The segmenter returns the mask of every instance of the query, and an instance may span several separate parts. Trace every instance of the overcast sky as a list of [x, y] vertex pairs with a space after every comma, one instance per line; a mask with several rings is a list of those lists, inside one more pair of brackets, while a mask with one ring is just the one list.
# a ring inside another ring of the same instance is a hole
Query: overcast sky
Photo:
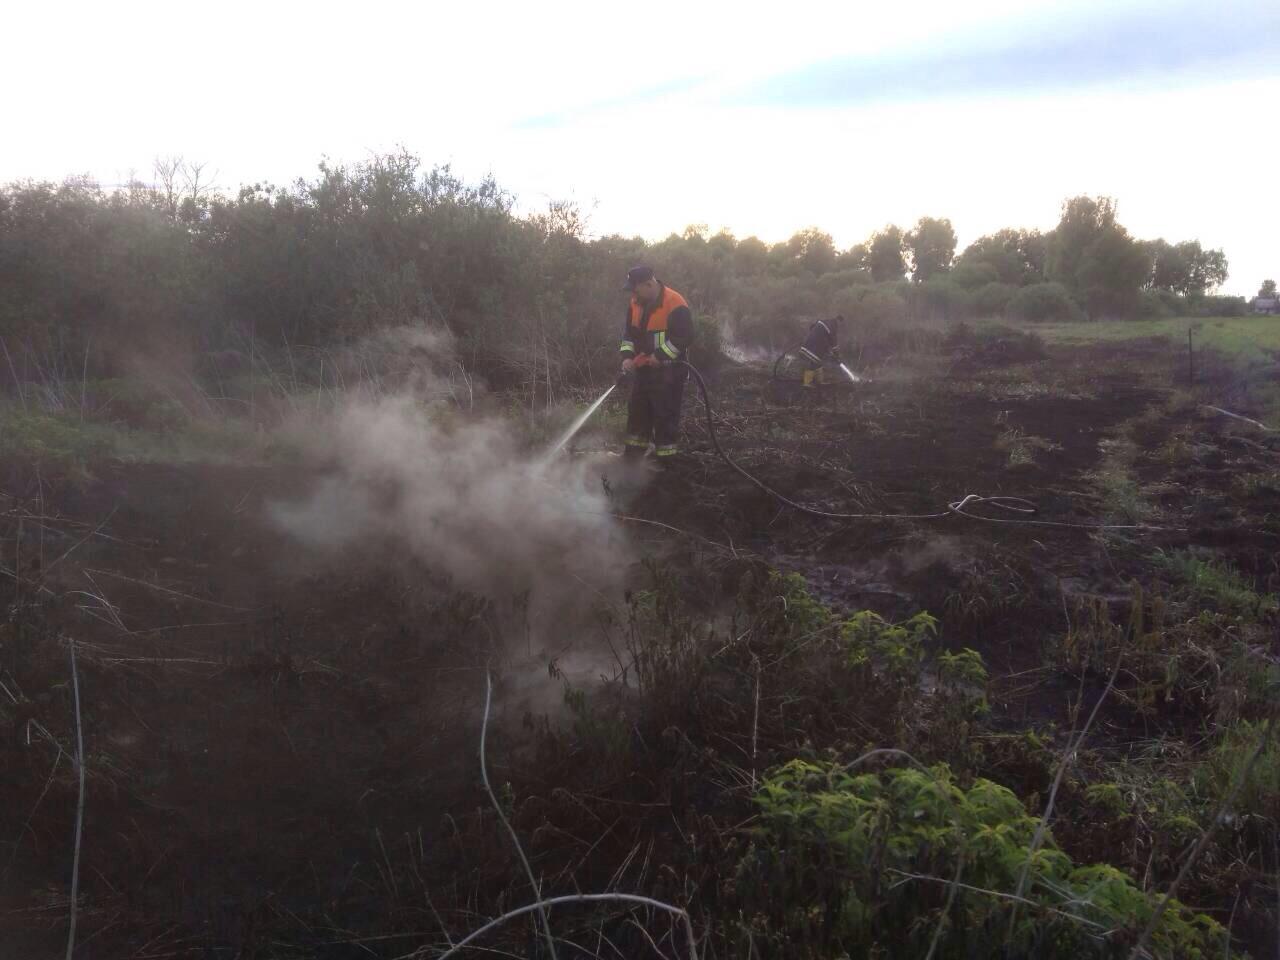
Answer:
[[1080, 193], [1114, 195], [1124, 224], [1140, 238], [1195, 239], [1226, 251], [1232, 269], [1227, 291], [1251, 295], [1264, 277], [1280, 277], [1280, 124], [1280, 3], [1276, 0], [1056, 2], [920, 0], [910, 3], [715, 2], [454, 4], [270, 2], [72, 4], [50, 0], [5, 11], [0, 78], [5, 99], [0, 181], [91, 173], [106, 184], [149, 173], [155, 155], [176, 153], [206, 161], [229, 192], [241, 183], [311, 176], [320, 157], [354, 162], [399, 145], [472, 178], [491, 171], [530, 210], [554, 199], [574, 199], [590, 213], [591, 230], [659, 237], [695, 222], [775, 242], [810, 224], [826, 230], [845, 248], [887, 223], [912, 224], [920, 215], [949, 216], [964, 243], [1003, 226], [1053, 227], [1063, 198]]

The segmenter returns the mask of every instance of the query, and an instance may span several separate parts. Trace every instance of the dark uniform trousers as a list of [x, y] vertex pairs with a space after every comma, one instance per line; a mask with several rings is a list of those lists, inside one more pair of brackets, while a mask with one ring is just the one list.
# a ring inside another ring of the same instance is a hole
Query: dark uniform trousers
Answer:
[[678, 434], [683, 392], [688, 375], [684, 367], [666, 364], [660, 366], [644, 367], [637, 370], [628, 408], [626, 450], [627, 456], [643, 456], [651, 440], [655, 445], [657, 457], [674, 456], [678, 451]]

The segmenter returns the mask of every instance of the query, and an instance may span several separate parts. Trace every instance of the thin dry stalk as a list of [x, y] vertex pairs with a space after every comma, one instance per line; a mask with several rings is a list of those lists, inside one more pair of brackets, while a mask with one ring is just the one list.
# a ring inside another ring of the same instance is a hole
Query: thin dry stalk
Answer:
[[85, 800], [85, 782], [84, 755], [78, 675], [76, 664], [74, 639], [69, 639], [69, 645], [74, 698], [77, 740], [76, 765], [79, 777], [79, 796], [76, 822], [70, 902], [70, 920], [66, 956], [66, 960], [71, 960], [75, 944], [78, 896], [78, 879]]
[[[492, 673], [486, 669], [486, 697], [482, 725], [480, 748], [480, 762], [484, 786], [499, 818], [510, 836], [523, 865], [535, 897], [541, 898], [541, 891], [518, 837], [507, 818], [492, 788], [487, 771], [486, 756], [487, 729], [490, 712], [492, 692]], [[552, 960], [556, 960], [557, 956], [547, 913], [545, 907], [539, 906], [538, 910], [541, 920], [549, 952]]]
[[0, 347], [3, 347], [4, 351], [12, 377], [23, 407], [24, 414], [29, 413], [24, 387], [22, 382], [18, 376], [11, 356], [4, 338], [0, 338]]
[[758, 747], [758, 729], [760, 702], [761, 668], [759, 659], [753, 655], [755, 670], [755, 689], [751, 754], [752, 767], [751, 772], [751, 789], [754, 794], [757, 787], [757, 774], [756, 770]]
[[951, 911], [957, 893], [960, 886], [960, 880], [965, 862], [965, 852], [962, 848], [958, 856], [956, 872], [949, 886], [948, 896], [934, 932], [925, 960], [933, 960]]
[[[623, 902], [646, 906], [664, 911], [682, 919], [688, 941], [690, 960], [698, 960], [697, 943], [690, 916], [684, 909], [643, 896], [619, 893], [567, 895], [541, 900], [529, 905], [514, 909], [477, 929], [439, 956], [438, 960], [446, 960], [460, 951], [482, 935], [516, 917], [557, 905], [573, 903]], [[408, 956], [415, 957], [422, 956], [423, 948]]]

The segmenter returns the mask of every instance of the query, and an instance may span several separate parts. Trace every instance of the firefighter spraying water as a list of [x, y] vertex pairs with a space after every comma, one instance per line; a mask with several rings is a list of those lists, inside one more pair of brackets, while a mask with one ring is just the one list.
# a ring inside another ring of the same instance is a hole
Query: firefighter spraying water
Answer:
[[[596, 399], [566, 430], [546, 454], [549, 461], [568, 444], [619, 386], [630, 386], [624, 459], [641, 460], [653, 449], [653, 461], [664, 468], [677, 462], [679, 425], [685, 385], [692, 369], [687, 360], [693, 336], [692, 313], [684, 297], [658, 280], [652, 267], [638, 266], [628, 271], [625, 288], [630, 294], [619, 351], [622, 362], [617, 382]], [[823, 364], [833, 359], [852, 384], [862, 382], [840, 358], [838, 337], [845, 318], [841, 316], [814, 322], [798, 352], [806, 363], [802, 385], [808, 389], [823, 383]]]

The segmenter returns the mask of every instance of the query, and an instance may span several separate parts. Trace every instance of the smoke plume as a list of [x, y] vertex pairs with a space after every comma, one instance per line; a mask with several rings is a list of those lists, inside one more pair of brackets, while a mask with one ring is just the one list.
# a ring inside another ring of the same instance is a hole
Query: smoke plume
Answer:
[[515, 420], [470, 415], [453, 403], [428, 402], [421, 389], [395, 395], [351, 397], [337, 408], [330, 422], [308, 431], [305, 447], [322, 471], [312, 494], [301, 501], [276, 503], [270, 510], [276, 523], [305, 544], [336, 556], [362, 554], [379, 543], [399, 543], [462, 589], [501, 600], [528, 593], [531, 617], [547, 623], [572, 606], [581, 612], [603, 595], [615, 600], [627, 561], [625, 540], [612, 519], [599, 476], [588, 465], [563, 458], [546, 462], [542, 450], [530, 450], [521, 440]]

